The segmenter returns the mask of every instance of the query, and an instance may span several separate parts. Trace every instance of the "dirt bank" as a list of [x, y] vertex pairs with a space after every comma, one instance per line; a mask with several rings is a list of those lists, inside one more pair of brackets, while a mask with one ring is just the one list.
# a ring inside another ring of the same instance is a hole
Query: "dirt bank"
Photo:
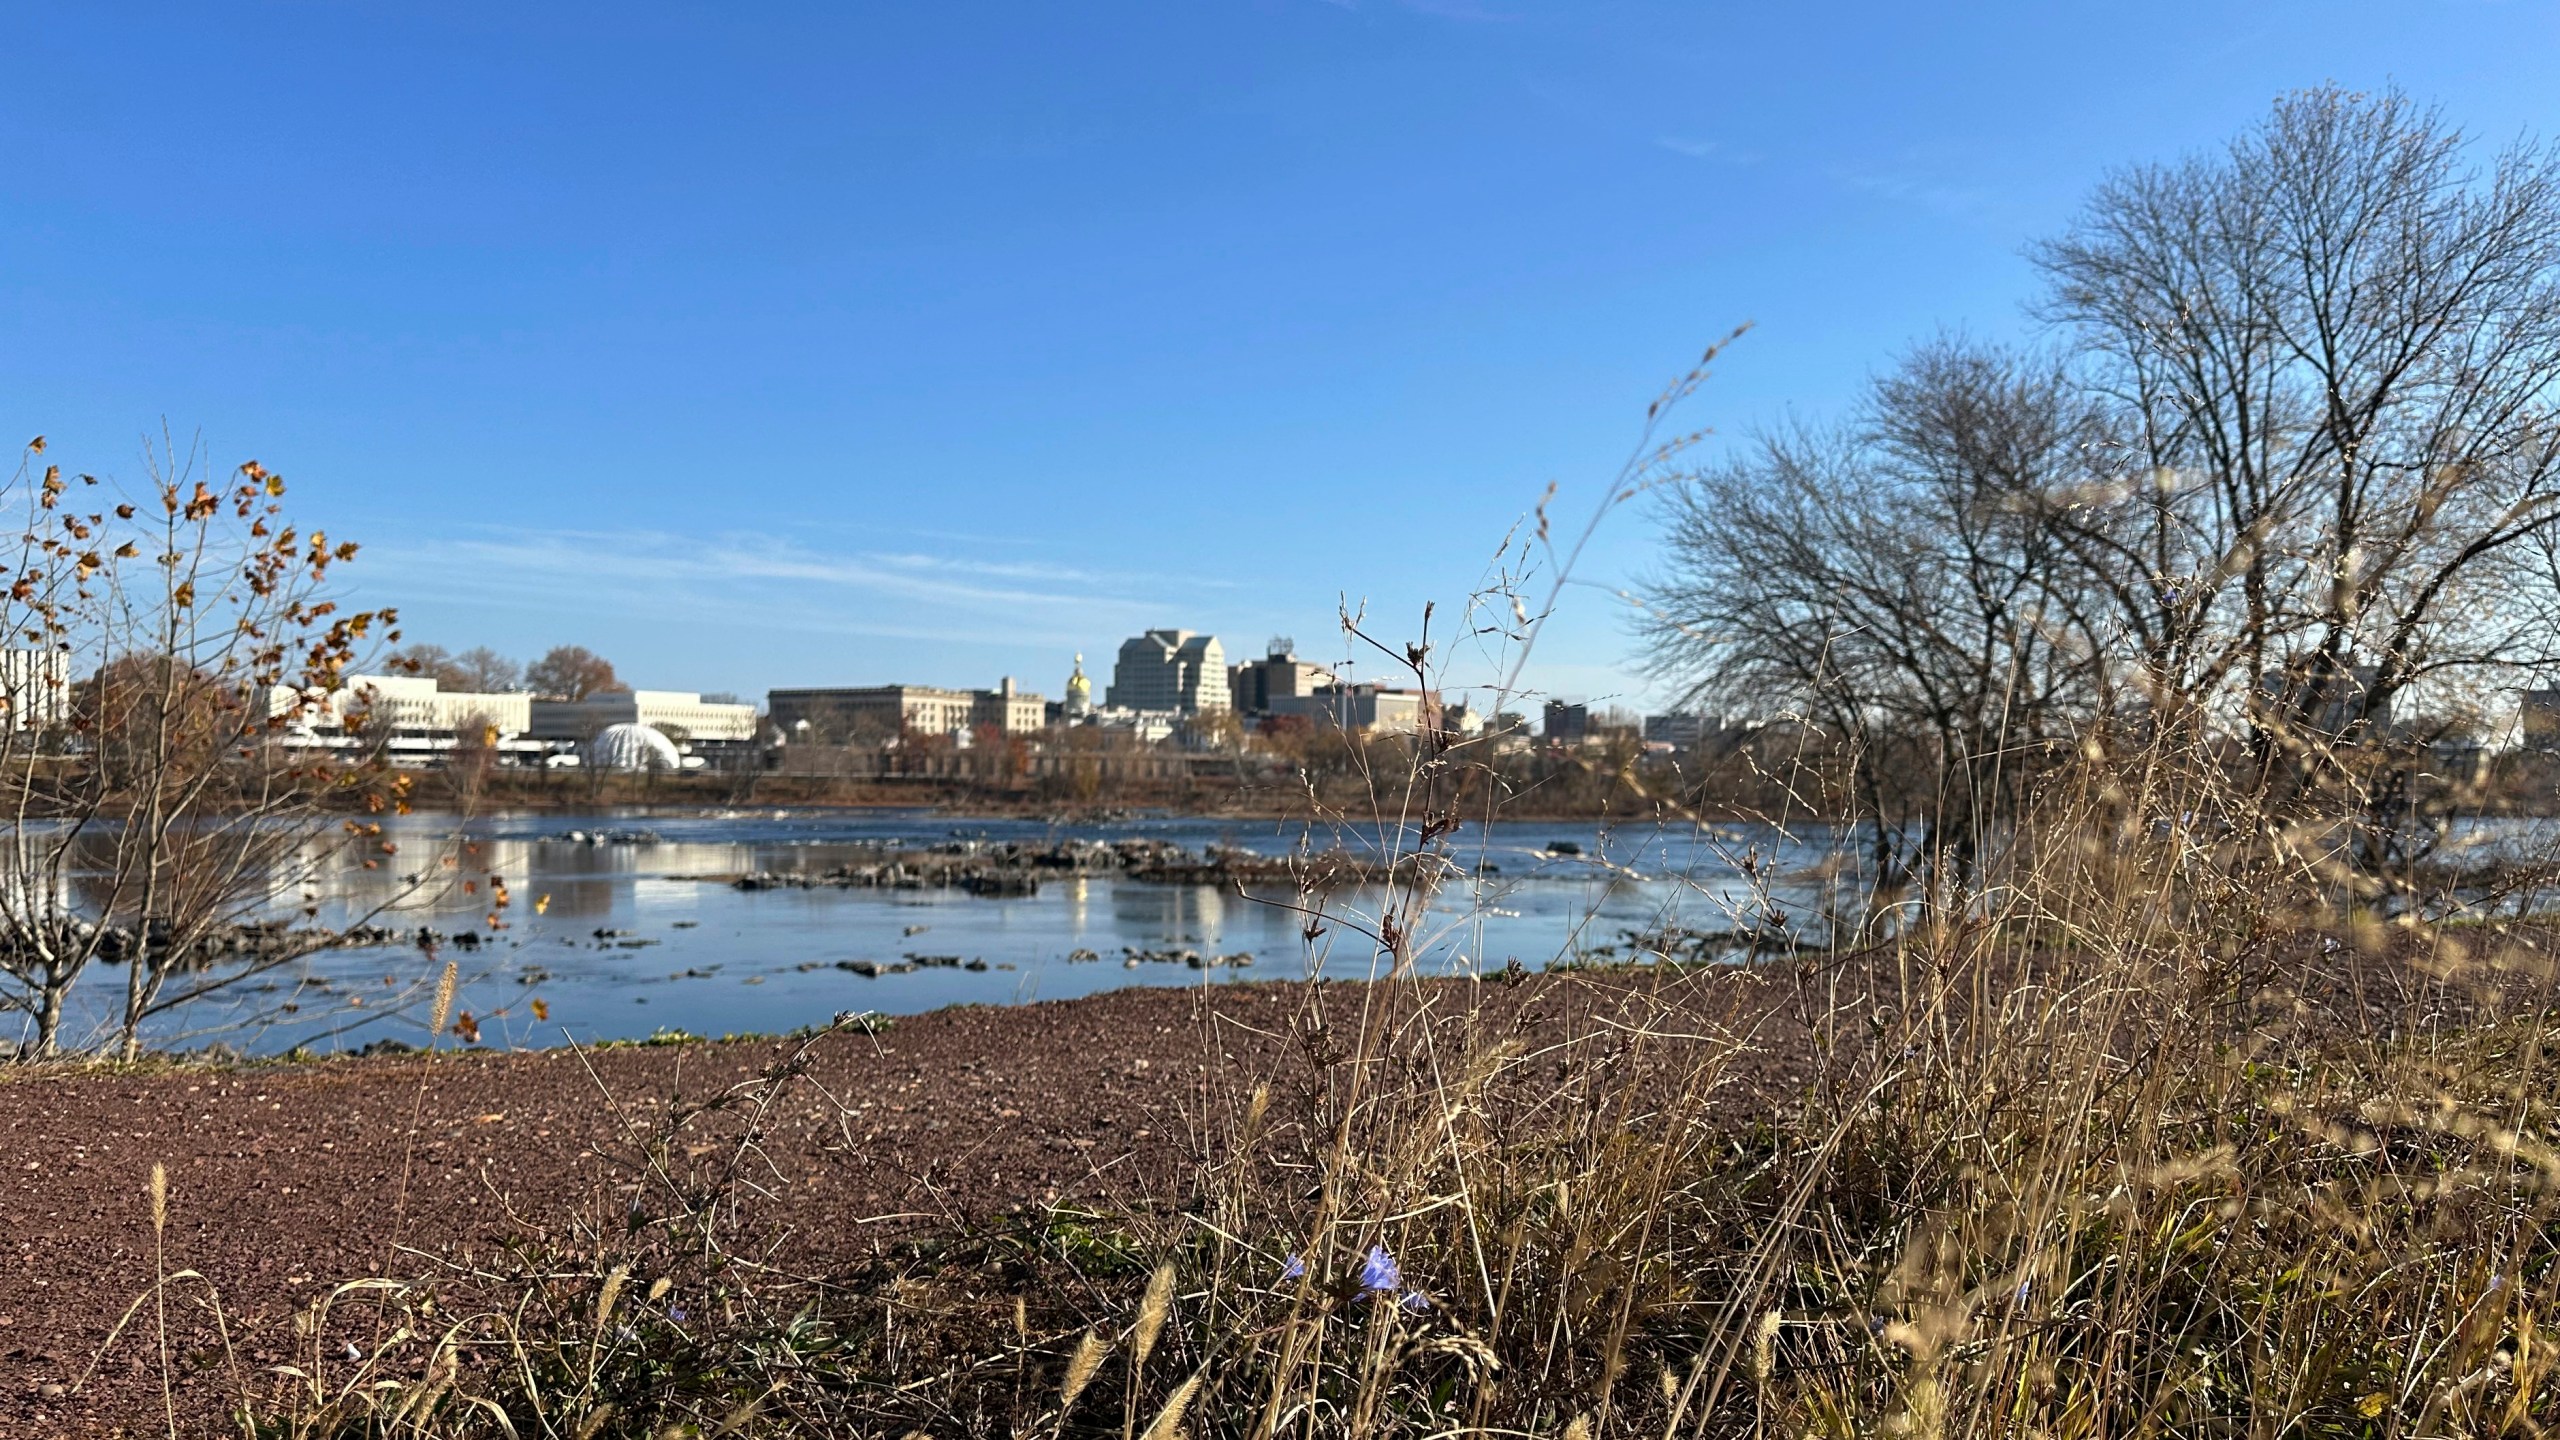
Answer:
[[[157, 1331], [150, 1312], [111, 1347], [108, 1331], [151, 1283], [155, 1262], [146, 1177], [156, 1161], [170, 1176], [165, 1266], [207, 1277], [173, 1286], [168, 1328], [183, 1432], [219, 1433], [244, 1371], [264, 1385], [295, 1353], [291, 1317], [334, 1283], [369, 1275], [406, 1275], [561, 1231], [565, 1214], [613, 1217], [639, 1188], [627, 1156], [672, 1103], [696, 1102], [757, 1077], [788, 1043], [743, 1041], [587, 1052], [477, 1053], [226, 1066], [167, 1064], [125, 1073], [71, 1068], [0, 1070], [0, 1196], [15, 1253], [0, 1271], [0, 1435], [164, 1434]], [[1010, 1009], [964, 1008], [904, 1019], [879, 1034], [835, 1032], [813, 1047], [809, 1089], [775, 1111], [760, 1173], [781, 1238], [773, 1262], [803, 1274], [841, 1273], [920, 1233], [964, 1229], [1063, 1203], [1140, 1208], [1186, 1194], [1208, 1133], [1256, 1082], [1310, 1086], [1386, 987], [1225, 984], [1197, 989], [1137, 989]], [[1645, 1019], [1693, 1044], [1749, 1040], [1717, 1099], [1732, 1115], [1771, 1113], [1817, 1083], [1819, 1016], [1844, 1013], [1860, 1020], [1832, 1035], [1849, 1043], [1894, 1002], [1898, 967], [1873, 961], [1397, 987], [1396, 1002], [1539, 1044]], [[2304, 939], [2280, 965], [2292, 983], [2258, 994], [2270, 1035], [2418, 1015], [2458, 1022], [2478, 994], [2404, 955], [2366, 959]], [[204, 1295], [219, 1293], [232, 1368]], [[72, 1388], [105, 1348], [96, 1378]], [[2012, 975], [1985, 992], [2015, 993]]]
[[[291, 1315], [333, 1282], [418, 1269], [418, 1254], [461, 1258], [554, 1227], [560, 1214], [629, 1193], [628, 1135], [675, 1098], [699, 1099], [756, 1076], [783, 1047], [770, 1041], [673, 1047], [357, 1059], [225, 1067], [174, 1065], [131, 1074], [74, 1069], [0, 1073], [0, 1196], [16, 1252], [0, 1276], [0, 1414], [39, 1416], [38, 1434], [162, 1433], [165, 1429], [151, 1316], [109, 1349], [95, 1379], [69, 1394], [119, 1317], [151, 1284], [154, 1263], [146, 1176], [155, 1161], [169, 1173], [168, 1269], [201, 1271], [219, 1295], [239, 1363], [259, 1370], [291, 1359]], [[811, 1076], [843, 1109], [805, 1104], [782, 1116], [768, 1145], [776, 1205], [796, 1236], [791, 1263], [814, 1271], [854, 1260], [918, 1228], [966, 1226], [1022, 1208], [1081, 1201], [1124, 1206], [1179, 1192], [1215, 1099], [1306, 1061], [1305, 1034], [1355, 1024], [1364, 986], [1221, 985], [1197, 990], [1137, 989], [1012, 1009], [965, 1008], [901, 1020], [881, 1034], [834, 1034], [818, 1044]], [[1654, 980], [1581, 978], [1444, 988], [1439, 999], [1546, 1036], [1598, 1025]], [[202, 1285], [174, 1286], [171, 1322], [182, 1415], [218, 1426], [228, 1390]], [[1669, 980], [1688, 1005], [1759, 1018], [1771, 1054], [1804, 1053], [1768, 1027], [1782, 987], [1757, 975]], [[1788, 1065], [1769, 1061], [1745, 1077], [1765, 1097], [1800, 1082]]]

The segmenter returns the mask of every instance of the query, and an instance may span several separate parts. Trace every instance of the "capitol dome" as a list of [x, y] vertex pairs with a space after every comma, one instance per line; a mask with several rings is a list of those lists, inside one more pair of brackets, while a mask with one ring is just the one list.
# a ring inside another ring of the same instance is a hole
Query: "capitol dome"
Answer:
[[674, 742], [662, 732], [650, 726], [636, 723], [617, 723], [604, 728], [588, 744], [587, 764], [594, 768], [619, 771], [660, 770], [674, 771], [682, 768], [682, 758]]

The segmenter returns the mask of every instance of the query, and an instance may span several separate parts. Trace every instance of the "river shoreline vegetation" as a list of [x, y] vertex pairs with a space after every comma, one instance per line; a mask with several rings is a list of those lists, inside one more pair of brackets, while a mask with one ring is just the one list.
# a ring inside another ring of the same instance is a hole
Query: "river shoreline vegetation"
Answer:
[[[1733, 857], [1758, 890], [1682, 927], [1789, 939], [1706, 964], [1672, 940], [1575, 974], [1428, 974], [1420, 958], [1472, 920], [1449, 900], [1453, 833], [1534, 805], [1458, 736], [1436, 731], [1311, 802], [1389, 844], [1359, 909], [1309, 883], [1294, 901], [1303, 961], [1332, 979], [1040, 1006], [1039, 1024], [1099, 1026], [1041, 1052], [1015, 1038], [930, 1076], [898, 1069], [904, 1022], [851, 1013], [753, 1049], [672, 1046], [667, 1070], [614, 1069], [612, 1056], [401, 1056], [376, 1191], [338, 1198], [393, 1217], [378, 1264], [304, 1279], [291, 1322], [239, 1340], [240, 1294], [205, 1278], [171, 1237], [199, 1198], [186, 1170], [132, 1164], [121, 1201], [152, 1238], [51, 1407], [121, 1382], [128, 1432], [284, 1436], [1311, 1436], [2540, 1436], [2560, 1417], [2560, 1039], [2546, 853], [2467, 861], [2464, 824], [2500, 806], [2459, 743], [2489, 695], [2548, 675], [2560, 612], [2560, 161], [2529, 143], [2486, 155], [2400, 95], [2294, 94], [2224, 151], [2109, 177], [2070, 232], [2040, 249], [2051, 354], [1932, 340], [1886, 374], [1854, 424], [1750, 438], [1710, 465], [1680, 420], [1722, 349], [1665, 391], [1591, 521], [1651, 504], [1670, 538], [1640, 623], [1663, 675], [1756, 713], [1751, 811], [1782, 828], [1819, 817], [1853, 838], [1842, 905], [1808, 927], [1761, 855]], [[581, 1079], [599, 1180], [578, 1202], [519, 1214], [495, 1172], [481, 1182], [510, 1239], [453, 1253], [412, 1245], [440, 1134], [508, 1118], [435, 1114], [429, 1098], [500, 1062]], [[1539, 507], [1467, 603], [1396, 640], [1348, 613], [1345, 632], [1436, 689], [1466, 663], [1511, 692], [1588, 539]], [[927, 1164], [879, 1210], [828, 1210], [830, 1166], [863, 1164], [920, 1094], [1014, 1065], [1116, 1052], [1116, 1024], [1170, 1049], [1018, 1098], [992, 1088], [934, 1146], [997, 1146], [1028, 1191], [974, 1207]], [[1155, 1107], [1125, 1166], [1073, 1144], [1079, 1107], [1125, 1114], [1135, 1091]], [[1698, 795], [1629, 769], [1645, 816], [1706, 819]], [[13, 1104], [83, 1080], [57, 1064], [0, 1080]], [[429, 1034], [449, 1034], [456, 969], [445, 960]]]

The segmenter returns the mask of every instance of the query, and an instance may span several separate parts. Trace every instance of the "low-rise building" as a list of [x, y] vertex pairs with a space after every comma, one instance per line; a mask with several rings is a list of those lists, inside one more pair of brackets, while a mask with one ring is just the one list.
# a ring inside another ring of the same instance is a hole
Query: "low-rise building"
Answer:
[[71, 711], [71, 689], [67, 656], [62, 651], [25, 648], [0, 649], [0, 705], [5, 705], [5, 712], [0, 712], [0, 724], [15, 732], [52, 730], [69, 723]]
[[997, 689], [972, 692], [972, 725], [979, 727], [989, 727], [1006, 734], [1032, 733], [1043, 729], [1046, 723], [1046, 703], [1042, 696], [1018, 690], [1014, 680], [1008, 676], [1000, 679]]
[[348, 678], [344, 688], [333, 695], [333, 709], [338, 715], [362, 714], [365, 729], [417, 737], [453, 736], [468, 728], [494, 729], [498, 739], [511, 739], [529, 732], [532, 697], [527, 693], [446, 691], [432, 676], [361, 675]]
[[2371, 693], [2379, 678], [2379, 668], [2371, 665], [2336, 665], [2313, 657], [2260, 677], [2259, 702], [2268, 717], [2286, 725], [2305, 727], [2310, 735], [2332, 740], [2384, 737], [2392, 732], [2392, 705], [2389, 696], [2376, 700]]
[[680, 746], [737, 747], [754, 743], [760, 728], [755, 706], [737, 702], [708, 700], [699, 693], [656, 690], [601, 692], [581, 700], [532, 700], [527, 733], [544, 741], [587, 741], [614, 724], [642, 724], [661, 731]]
[[1320, 727], [1365, 735], [1416, 733], [1437, 714], [1437, 697], [1430, 692], [1392, 688], [1375, 684], [1332, 685], [1319, 686], [1311, 695], [1274, 698], [1270, 713], [1277, 717], [1300, 716]]
[[785, 737], [829, 743], [880, 742], [908, 734], [951, 735], [988, 725], [1009, 733], [1038, 732], [1046, 723], [1046, 701], [1040, 696], [1019, 690], [1008, 676], [994, 690], [968, 690], [906, 685], [780, 689], [768, 691], [767, 718]]
[[1572, 703], [1557, 699], [1551, 699], [1544, 703], [1542, 735], [1551, 744], [1577, 745], [1589, 736], [1591, 722], [1588, 704]]
[[1081, 722], [1101, 730], [1127, 733], [1142, 745], [1155, 745], [1172, 737], [1181, 726], [1185, 716], [1174, 710], [1140, 710], [1123, 707], [1105, 706], [1088, 711]]
[[461, 748], [486, 749], [510, 764], [540, 754], [546, 747], [528, 738], [532, 696], [519, 692], [446, 691], [434, 677], [361, 674], [347, 677], [340, 688], [323, 694], [303, 694], [282, 686], [270, 693], [270, 716], [292, 716], [287, 744], [350, 753], [376, 749], [397, 765], [434, 765]]
[[1646, 716], [1643, 722], [1643, 737], [1648, 744], [1667, 745], [1678, 750], [1691, 750], [1723, 731], [1722, 718], [1695, 712], [1670, 712]]

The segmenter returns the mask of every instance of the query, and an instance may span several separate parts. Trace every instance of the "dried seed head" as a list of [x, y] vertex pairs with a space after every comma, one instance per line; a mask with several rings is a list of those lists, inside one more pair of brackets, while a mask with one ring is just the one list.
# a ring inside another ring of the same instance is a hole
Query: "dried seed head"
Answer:
[[148, 1190], [151, 1206], [152, 1223], [156, 1234], [165, 1231], [167, 1212], [167, 1179], [164, 1164], [154, 1161], [149, 1173]]
[[1588, 1418], [1578, 1414], [1568, 1425], [1563, 1436], [1563, 1440], [1591, 1440], [1592, 1430]]
[[1178, 1433], [1184, 1413], [1202, 1383], [1202, 1376], [1196, 1372], [1172, 1393], [1165, 1406], [1143, 1433], [1142, 1440], [1169, 1440]]
[[1175, 1276], [1174, 1266], [1170, 1262], [1159, 1265], [1152, 1275], [1144, 1295], [1133, 1332], [1134, 1365], [1142, 1367], [1154, 1348], [1170, 1310]]
[[1090, 1383], [1107, 1353], [1109, 1345], [1089, 1329], [1081, 1338], [1068, 1364], [1061, 1389], [1060, 1411], [1062, 1416], [1071, 1408]]
[[628, 1277], [628, 1266], [617, 1265], [605, 1278], [596, 1306], [594, 1326], [600, 1331], [604, 1328], [618, 1300]]
[[436, 988], [429, 1029], [429, 1042], [430, 1048], [443, 1032], [450, 1017], [458, 980], [458, 961], [448, 959]]

